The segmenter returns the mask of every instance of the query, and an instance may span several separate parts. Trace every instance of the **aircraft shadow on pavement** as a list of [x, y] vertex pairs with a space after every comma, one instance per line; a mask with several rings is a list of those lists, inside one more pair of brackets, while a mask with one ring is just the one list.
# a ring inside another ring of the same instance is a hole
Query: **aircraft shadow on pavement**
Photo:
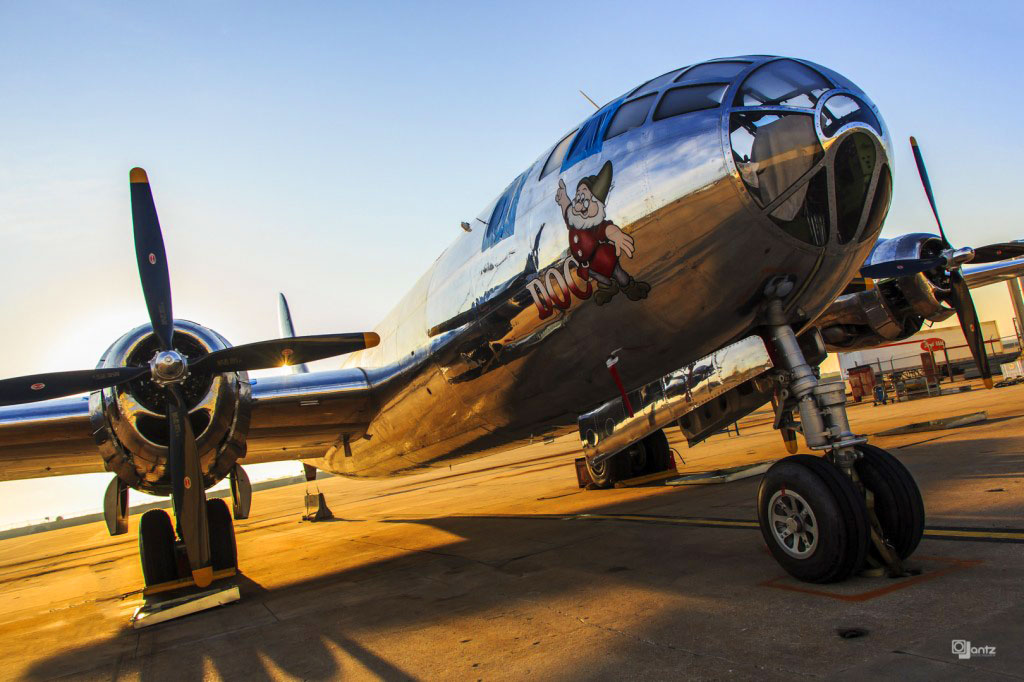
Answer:
[[[728, 484], [688, 488], [675, 493], [601, 505], [602, 491], [589, 492], [595, 504], [576, 514], [451, 515], [432, 518], [392, 518], [375, 525], [369, 538], [338, 537], [338, 550], [370, 544], [406, 551], [397, 557], [371, 561], [268, 591], [250, 577], [240, 576], [241, 603], [137, 631], [126, 629], [109, 639], [61, 652], [35, 663], [26, 673], [29, 680], [84, 673], [134, 674], [143, 679], [205, 677], [212, 669], [225, 678], [263, 679], [284, 674], [305, 679], [336, 679], [344, 675], [341, 660], [386, 679], [412, 679], [421, 673], [392, 661], [393, 635], [415, 640], [415, 631], [441, 626], [451, 637], [423, 656], [440, 657], [457, 645], [460, 630], [471, 639], [473, 619], [504, 618], [513, 630], [521, 613], [553, 600], [571, 598], [580, 609], [601, 599], [624, 612], [644, 613], [625, 648], [640, 638], [652, 641], [685, 637], [686, 644], [722, 635], [710, 624], [724, 616], [756, 622], [759, 617], [771, 620], [774, 599], [755, 586], [780, 574], [756, 529], [728, 529], [578, 518], [579, 513], [599, 515], [660, 514], [755, 520], [754, 500], [758, 478]], [[1021, 456], [1007, 452], [1007, 439], [984, 439], [971, 443], [975, 452], [1006, 452], [1002, 455], [980, 454], [986, 463], [962, 461], [963, 444], [938, 442], [897, 451], [921, 481], [927, 499], [929, 483], [974, 476], [981, 467], [1020, 472]], [[421, 524], [453, 537], [449, 542], [418, 548], [387, 544], [400, 524]], [[615, 675], [626, 652], [605, 651], [585, 674]], [[931, 462], [955, 459], [941, 478]], [[698, 655], [671, 645], [672, 655]], [[341, 532], [349, 524], [334, 524], [327, 527]]]
[[[421, 524], [459, 538], [447, 543], [269, 590], [247, 575], [238, 577], [243, 599], [236, 604], [137, 631], [127, 628], [111, 638], [58, 653], [33, 664], [26, 673], [29, 680], [76, 674], [135, 675], [142, 679], [201, 678], [213, 670], [226, 679], [241, 677], [260, 679], [284, 674], [305, 679], [337, 679], [343, 675], [339, 657], [348, 657], [384, 679], [412, 679], [417, 673], [388, 661], [388, 634], [398, 630], [405, 632], [489, 613], [511, 618], [520, 605], [600, 587], [613, 592], [625, 582], [684, 595], [693, 590], [677, 580], [687, 573], [693, 581], [730, 555], [758, 568], [745, 581], [778, 573], [757, 532], [726, 532], [722, 542], [712, 542], [707, 528], [679, 528], [614, 521], [562, 521], [549, 517], [485, 515], [391, 520], [380, 526], [384, 535], [397, 524]], [[588, 508], [587, 514], [648, 513], [679, 500], [676, 494], [653, 499]], [[753, 487], [749, 483], [738, 499], [751, 499]], [[670, 573], [658, 564], [659, 560], [678, 564]], [[664, 545], [671, 536], [679, 540], [668, 553]], [[667, 615], [651, 616], [651, 625]], [[601, 500], [601, 492], [593, 492], [595, 503]], [[340, 538], [337, 545], [343, 550], [347, 543]]]

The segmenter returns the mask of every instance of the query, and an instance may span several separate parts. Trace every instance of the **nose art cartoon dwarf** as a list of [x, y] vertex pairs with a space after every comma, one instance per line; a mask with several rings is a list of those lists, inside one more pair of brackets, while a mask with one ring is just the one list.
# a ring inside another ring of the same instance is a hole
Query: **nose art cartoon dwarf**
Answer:
[[605, 305], [621, 290], [632, 301], [645, 299], [650, 289], [650, 284], [636, 280], [623, 269], [618, 260], [622, 254], [631, 259], [635, 252], [634, 240], [611, 221], [607, 219], [605, 203], [612, 184], [613, 167], [610, 161], [606, 161], [597, 175], [583, 177], [578, 183], [575, 197], [570, 199], [564, 181], [560, 179], [555, 199], [561, 208], [569, 235], [570, 252], [579, 264], [576, 271], [583, 280], [594, 279], [599, 285], [594, 297], [597, 305]]

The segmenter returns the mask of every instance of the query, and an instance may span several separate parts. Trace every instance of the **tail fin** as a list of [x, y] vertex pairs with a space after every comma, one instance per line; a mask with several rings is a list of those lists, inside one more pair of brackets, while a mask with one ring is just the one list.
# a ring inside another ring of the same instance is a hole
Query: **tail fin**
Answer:
[[[281, 338], [288, 338], [296, 336], [287, 300], [283, 293], [279, 293], [279, 325]], [[300, 364], [290, 366], [292, 373], [297, 374], [308, 373], [310, 369], [304, 364]]]

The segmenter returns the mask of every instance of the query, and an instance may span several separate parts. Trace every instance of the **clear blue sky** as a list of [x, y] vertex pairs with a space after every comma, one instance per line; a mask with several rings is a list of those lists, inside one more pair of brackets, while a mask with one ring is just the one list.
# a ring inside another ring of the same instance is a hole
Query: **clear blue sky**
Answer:
[[[0, 376], [93, 366], [110, 341], [146, 317], [132, 251], [127, 171], [136, 164], [148, 169], [165, 232], [177, 315], [203, 322], [238, 343], [276, 336], [276, 291], [287, 292], [300, 334], [370, 329], [471, 217], [565, 131], [592, 111], [577, 89], [602, 102], [655, 75], [706, 58], [752, 53], [793, 55], [829, 65], [861, 85], [879, 106], [898, 144], [895, 197], [884, 235], [933, 229], [905, 138], [914, 133], [923, 145], [947, 229], [956, 243], [976, 245], [1024, 235], [1018, 198], [1024, 148], [1018, 128], [1022, 109], [1019, 3], [681, 3], [480, 3], [38, 2], [0, 0], [0, 313], [5, 321]], [[988, 299], [1006, 298], [1004, 289], [982, 296], [983, 319]]]

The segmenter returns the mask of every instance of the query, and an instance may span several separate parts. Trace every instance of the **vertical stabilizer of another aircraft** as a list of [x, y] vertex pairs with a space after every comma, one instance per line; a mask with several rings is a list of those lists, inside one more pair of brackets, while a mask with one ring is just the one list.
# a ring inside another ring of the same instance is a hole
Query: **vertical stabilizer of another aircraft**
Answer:
[[[279, 293], [279, 326], [281, 338], [288, 338], [296, 336], [287, 299], [283, 293]], [[290, 368], [293, 374], [301, 374], [308, 373], [310, 369], [303, 363], [291, 365]]]

